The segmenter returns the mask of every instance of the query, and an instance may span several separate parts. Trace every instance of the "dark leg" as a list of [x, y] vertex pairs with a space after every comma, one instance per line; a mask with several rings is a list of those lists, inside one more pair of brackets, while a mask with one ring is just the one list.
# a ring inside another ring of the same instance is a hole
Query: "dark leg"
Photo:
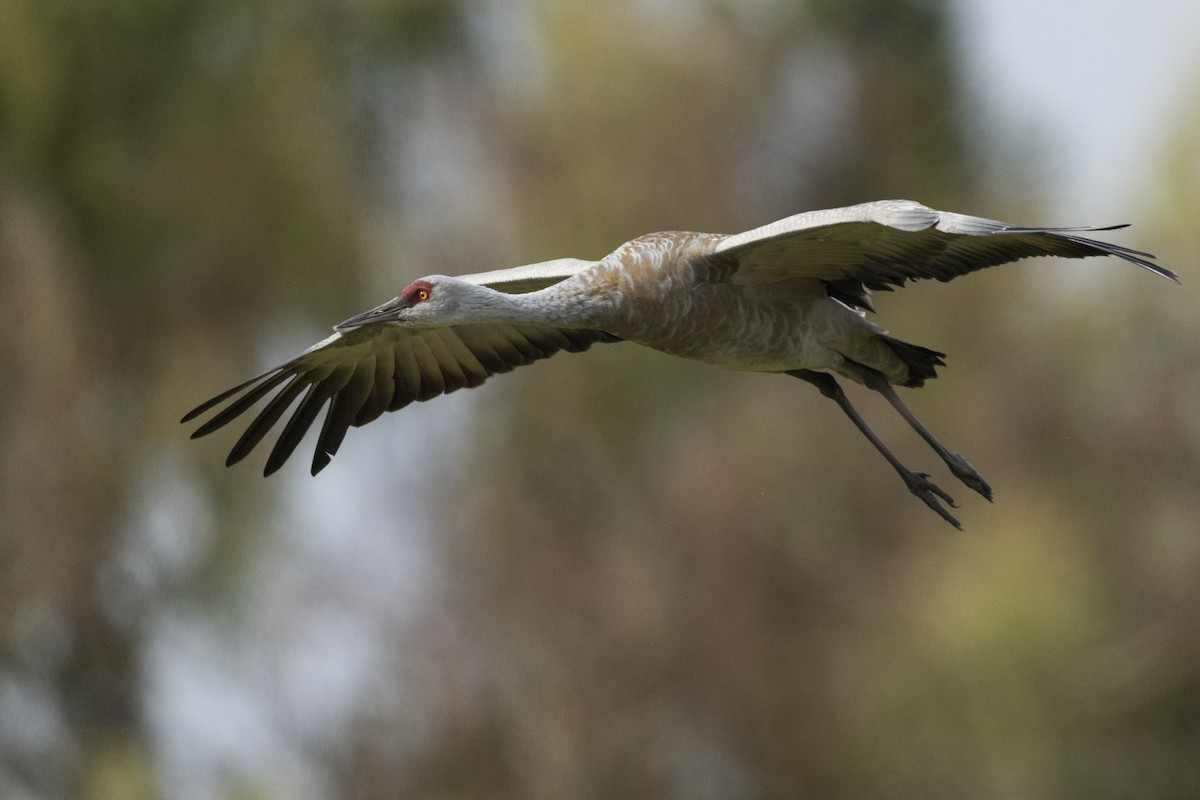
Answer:
[[914, 472], [903, 464], [869, 427], [850, 402], [835, 379], [829, 374], [807, 370], [793, 370], [786, 373], [812, 384], [825, 396], [835, 401], [842, 410], [904, 480], [910, 491], [942, 518], [961, 531], [961, 525], [942, 505], [939, 499], [952, 507], [956, 507], [954, 500], [923, 473]]
[[879, 371], [849, 361], [846, 365], [861, 373], [867, 387], [882, 394], [895, 409], [908, 423], [934, 450], [945, 463], [953, 474], [969, 487], [990, 501], [993, 499], [992, 489], [973, 467], [959, 454], [949, 452], [928, 430], [905, 405], [883, 375]]

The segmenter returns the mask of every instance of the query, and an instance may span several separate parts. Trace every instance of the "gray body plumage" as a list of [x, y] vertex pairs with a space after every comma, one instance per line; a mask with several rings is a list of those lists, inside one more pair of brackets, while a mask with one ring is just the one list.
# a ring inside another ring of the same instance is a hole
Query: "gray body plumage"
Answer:
[[892, 385], [917, 386], [933, 376], [943, 354], [896, 340], [865, 318], [872, 290], [889, 290], [916, 279], [948, 280], [976, 270], [1032, 256], [1086, 257], [1111, 254], [1177, 282], [1176, 276], [1145, 253], [1083, 237], [1081, 233], [1112, 228], [1025, 228], [981, 218], [933, 210], [912, 201], [882, 201], [797, 215], [736, 235], [670, 232], [643, 235], [624, 244], [598, 262], [569, 258], [454, 278], [435, 275], [413, 282], [393, 301], [337, 325], [334, 334], [288, 362], [214, 398], [188, 413], [184, 422], [220, 405], [221, 409], [192, 435], [201, 436], [220, 428], [270, 396], [231, 451], [229, 465], [250, 452], [296, 400], [300, 399], [267, 459], [266, 475], [283, 464], [324, 407], [328, 406], [312, 464], [313, 475], [328, 464], [350, 426], [359, 426], [410, 403], [481, 383], [488, 377], [563, 351], [578, 352], [598, 342], [631, 341], [674, 355], [733, 369], [787, 373], [811, 382], [836, 401], [903, 477], [911, 490], [955, 526], [937, 499], [954, 503], [922, 474], [904, 468], [865, 426], [828, 373], [853, 379], [883, 393], [968, 485], [990, 498], [991, 488], [958, 456], [946, 452], [895, 397]]

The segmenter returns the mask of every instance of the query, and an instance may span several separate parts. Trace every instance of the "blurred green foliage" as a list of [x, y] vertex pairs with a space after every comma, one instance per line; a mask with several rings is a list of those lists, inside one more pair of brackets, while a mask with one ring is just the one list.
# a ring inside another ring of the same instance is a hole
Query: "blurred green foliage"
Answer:
[[[992, 209], [973, 130], [981, 110], [966, 95], [947, 5], [938, 2], [536, 2], [129, 0], [88, 4], [10, 0], [0, 14], [0, 369], [0, 761], [0, 795], [18, 797], [1047, 797], [1190, 797], [1200, 793], [1199, 432], [1200, 351], [1186, 256], [1196, 250], [1198, 103], [1164, 142], [1158, 194], [1129, 200], [1138, 238], [1189, 281], [1182, 291], [1115, 264], [1026, 265], [878, 299], [888, 325], [905, 338], [950, 351], [951, 368], [912, 401], [946, 441], [959, 444], [998, 490], [995, 507], [966, 501], [967, 536], [955, 537], [908, 495], [833, 406], [796, 380], [721, 372], [618, 344], [499, 378], [439, 418], [416, 407], [355, 434], [316, 488], [220, 467], [223, 442], [187, 444], [179, 414], [421, 273], [485, 269], [565, 255], [594, 257], [648, 229], [737, 230], [807, 208], [900, 195], [964, 211], [1035, 220], [1036, 208]], [[876, 427], [914, 465], [931, 459], [903, 425], [862, 399]], [[417, 539], [432, 555], [411, 573], [389, 547]], [[301, 690], [309, 668], [325, 693]], [[382, 601], [355, 594], [376, 582]]]

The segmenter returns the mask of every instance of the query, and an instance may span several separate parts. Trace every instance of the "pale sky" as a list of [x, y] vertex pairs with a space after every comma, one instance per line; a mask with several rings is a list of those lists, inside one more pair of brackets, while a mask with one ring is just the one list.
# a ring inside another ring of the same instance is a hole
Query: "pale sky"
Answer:
[[1113, 216], [1129, 222], [1130, 205], [1146, 198], [1144, 181], [1153, 180], [1163, 142], [1180, 118], [1179, 106], [1200, 96], [1200, 1], [1187, 0], [957, 0], [963, 51], [975, 90], [1010, 130], [1037, 132], [1054, 171], [1046, 175], [1045, 208], [1053, 216]]

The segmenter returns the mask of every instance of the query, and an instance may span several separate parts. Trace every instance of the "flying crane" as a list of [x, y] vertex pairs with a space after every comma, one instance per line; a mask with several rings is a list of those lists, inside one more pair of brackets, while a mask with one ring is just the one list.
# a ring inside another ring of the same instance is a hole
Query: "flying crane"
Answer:
[[963, 457], [946, 449], [900, 400], [893, 387], [921, 387], [943, 363], [944, 353], [898, 340], [867, 319], [872, 291], [889, 290], [921, 278], [947, 281], [970, 272], [1034, 256], [1068, 257], [1115, 256], [1178, 283], [1176, 274], [1154, 263], [1152, 255], [1080, 235], [1123, 228], [1036, 228], [931, 209], [913, 201], [890, 200], [798, 214], [740, 234], [662, 232], [636, 237], [597, 262], [570, 258], [464, 276], [433, 275], [410, 282], [396, 298], [336, 325], [332, 335], [293, 359], [207, 401], [185, 415], [184, 423], [220, 406], [191, 436], [196, 439], [227, 425], [276, 391], [234, 444], [226, 464], [242, 461], [302, 394], [267, 458], [264, 474], [271, 475], [286, 461], [327, 404], [311, 467], [314, 476], [331, 462], [350, 426], [363, 426], [386, 412], [462, 388], [479, 386], [489, 377], [561, 352], [580, 352], [597, 343], [631, 341], [666, 353], [731, 369], [791, 375], [809, 383], [833, 400], [902, 478], [910, 491], [951, 525], [962, 527], [946, 508], [957, 505], [927, 474], [906, 467], [863, 420], [834, 377], [840, 376], [879, 392], [928, 444], [961, 482], [991, 501], [993, 489]]

